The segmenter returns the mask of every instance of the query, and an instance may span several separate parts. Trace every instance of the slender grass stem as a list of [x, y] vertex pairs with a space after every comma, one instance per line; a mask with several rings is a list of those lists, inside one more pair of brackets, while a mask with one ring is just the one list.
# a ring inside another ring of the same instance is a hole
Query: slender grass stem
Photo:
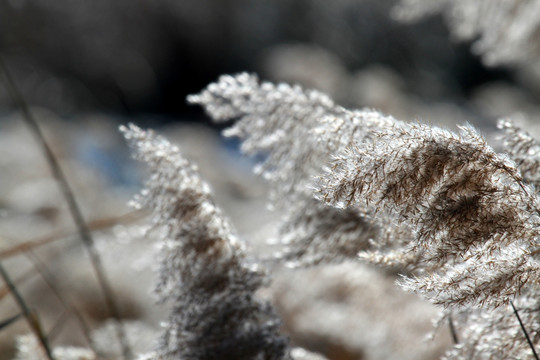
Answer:
[[449, 327], [452, 338], [454, 344], [459, 344], [459, 339], [457, 333], [451, 314], [448, 317]]
[[[26, 271], [11, 281], [15, 284], [19, 284], [24, 282], [30, 279], [34, 276], [35, 270], [36, 269], [31, 269]], [[6, 296], [10, 294], [10, 290], [8, 286], [7, 285], [1, 288], [0, 289], [0, 300], [1, 300]]]
[[54, 341], [54, 340], [60, 333], [62, 329], [66, 324], [70, 316], [69, 311], [65, 309], [60, 315], [58, 319], [57, 319], [49, 330], [46, 330], [47, 335], [47, 339], [51, 340], [49, 341]]
[[[69, 315], [73, 315], [77, 321], [86, 340], [90, 349], [97, 355], [98, 353], [93, 344], [90, 334], [90, 328], [82, 315], [78, 310], [73, 302], [69, 298], [61, 292], [57, 285], [53, 274], [48, 269], [45, 263], [32, 251], [28, 251], [26, 254], [36, 270], [39, 272], [43, 280], [65, 309], [65, 316], [66, 320]], [[53, 330], [47, 337], [52, 340], [51, 334], [55, 334]], [[63, 324], [63, 320], [62, 320], [57, 324]]]
[[112, 318], [116, 320], [116, 330], [117, 336], [122, 348], [123, 355], [125, 359], [132, 359], [132, 354], [124, 330], [120, 322], [120, 312], [111, 287], [104, 271], [98, 251], [96, 250], [92, 236], [86, 224], [71, 188], [55, 156], [47, 142], [37, 122], [30, 111], [26, 102], [18, 90], [14, 81], [4, 61], [0, 57], [0, 69], [4, 75], [7, 90], [15, 104], [21, 112], [24, 120], [33, 134], [36, 140], [42, 149], [45, 157], [67, 203], [80, 237], [89, 255], [91, 263], [104, 297], [105, 302], [108, 308]]
[[12, 294], [25, 317], [32, 331], [38, 340], [39, 343], [45, 354], [49, 360], [54, 360], [51, 350], [47, 341], [40, 327], [36, 315], [32, 316], [32, 312], [23, 298], [18, 291], [16, 287], [11, 280], [8, 274], [5, 270], [2, 264], [0, 262], [0, 275]]
[[513, 309], [515, 315], [518, 320], [522, 330], [525, 336], [529, 346], [531, 349], [535, 360], [539, 360], [539, 358], [534, 346], [524, 325], [519, 315], [519, 314], [512, 301], [510, 301], [510, 303]]
[[12, 316], [7, 319], [0, 321], [0, 331], [5, 328], [6, 328], [17, 321], [18, 320], [25, 315], [23, 313], [19, 313], [19, 314]]

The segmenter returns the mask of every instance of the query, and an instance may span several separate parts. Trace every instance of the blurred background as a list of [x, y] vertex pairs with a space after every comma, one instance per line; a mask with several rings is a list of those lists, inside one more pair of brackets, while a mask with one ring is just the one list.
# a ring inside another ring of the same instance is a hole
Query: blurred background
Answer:
[[[0, 2], [0, 55], [65, 170], [104, 259], [106, 269], [121, 304], [123, 318], [131, 321], [140, 351], [148, 349], [167, 311], [154, 305], [151, 293], [153, 277], [153, 244], [143, 236], [144, 221], [126, 205], [138, 190], [145, 173], [131, 159], [117, 125], [129, 122], [153, 128], [181, 146], [185, 153], [199, 164], [204, 177], [212, 184], [218, 201], [233, 220], [243, 238], [251, 241], [256, 252], [272, 234], [279, 215], [266, 210], [267, 185], [251, 174], [252, 161], [239, 156], [235, 140], [224, 140], [199, 108], [186, 105], [186, 95], [198, 92], [224, 73], [255, 72], [264, 80], [296, 83], [326, 92], [342, 105], [354, 108], [372, 107], [403, 120], [416, 120], [448, 126], [471, 121], [489, 138], [499, 117], [522, 113], [535, 123], [540, 95], [536, 73], [529, 67], [486, 67], [467, 42], [455, 42], [441, 15], [432, 15], [412, 24], [395, 21], [391, 16], [396, 0], [55, 0], [8, 0]], [[0, 85], [0, 197], [0, 259], [27, 300], [36, 308], [53, 343], [86, 346], [77, 319], [56, 294], [57, 290], [72, 301], [97, 333], [95, 342], [114, 355], [107, 341], [107, 311], [87, 258], [75, 234], [68, 210], [43, 157], [43, 152], [29, 132], [2, 81]], [[275, 285], [269, 292], [284, 319], [285, 329], [294, 341], [334, 359], [436, 359], [449, 344], [449, 337], [443, 334], [438, 341], [427, 345], [422, 341], [437, 310], [394, 287], [392, 277], [355, 264], [326, 270], [319, 268], [293, 274], [277, 274]], [[29, 332], [22, 320], [0, 331], [0, 360], [13, 358], [16, 335]], [[8, 318], [19, 311], [4, 285], [0, 293], [0, 320]], [[13, 252], [29, 241], [44, 244]], [[407, 317], [396, 310], [401, 308], [409, 309]], [[345, 274], [357, 274], [356, 280], [346, 279]], [[46, 279], [58, 286], [54, 291]], [[368, 311], [376, 303], [377, 311]]]
[[[120, 116], [161, 116], [174, 122], [200, 116], [199, 110], [188, 107], [185, 101], [186, 95], [198, 91], [221, 74], [244, 71], [255, 72], [267, 79], [299, 82], [329, 92], [345, 104], [358, 107], [382, 105], [370, 103], [374, 97], [383, 97], [382, 85], [428, 103], [445, 102], [465, 106], [470, 97], [489, 82], [502, 81], [511, 84], [516, 83], [516, 73], [504, 68], [488, 69], [470, 52], [468, 44], [452, 42], [441, 16], [429, 17], [415, 24], [405, 24], [394, 21], [390, 16], [396, 0], [340, 0], [330, 3], [320, 0], [200, 0], [80, 1], [58, 0], [51, 4], [33, 0], [8, 0], [0, 5], [0, 49], [27, 101], [33, 105], [46, 108], [65, 118], [77, 118], [82, 113], [103, 112]], [[4, 93], [0, 93], [2, 109], [10, 109], [9, 102]]]

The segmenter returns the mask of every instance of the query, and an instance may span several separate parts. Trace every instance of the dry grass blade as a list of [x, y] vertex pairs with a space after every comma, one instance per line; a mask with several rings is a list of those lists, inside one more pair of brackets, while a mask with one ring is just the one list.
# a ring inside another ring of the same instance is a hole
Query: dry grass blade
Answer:
[[4, 320], [0, 321], [0, 331], [5, 328], [12, 324], [25, 315], [22, 313], [18, 313], [20, 314], [15, 315]]
[[41, 329], [37, 320], [37, 317], [33, 316], [28, 306], [20, 294], [11, 280], [8, 274], [5, 270], [2, 264], [0, 262], [0, 275], [10, 290], [17, 303], [25, 317], [31, 329], [38, 340], [42, 349], [49, 360], [54, 360], [53, 356], [47, 341]]
[[[23, 242], [12, 247], [0, 251], [0, 259], [4, 259], [19, 255], [36, 248], [67, 237], [74, 234], [74, 230], [70, 229], [65, 229], [54, 232], [55, 233], [36, 239]], [[105, 230], [119, 224], [130, 223], [138, 220], [143, 217], [143, 212], [139, 211], [134, 211], [120, 216], [103, 218], [97, 219], [92, 221], [87, 224], [87, 229], [91, 231]]]
[[125, 359], [132, 359], [132, 354], [124, 330], [120, 322], [120, 312], [110, 284], [105, 275], [99, 254], [95, 247], [92, 236], [86, 224], [76, 200], [67, 180], [56, 158], [45, 139], [37, 122], [30, 111], [28, 106], [16, 86], [5, 63], [0, 58], [0, 69], [3, 73], [7, 90], [14, 103], [22, 113], [24, 119], [43, 151], [45, 157], [68, 205], [69, 209], [77, 228], [82, 241], [87, 250], [95, 273], [103, 293], [105, 302], [111, 314], [112, 318], [116, 320], [116, 332], [123, 351], [123, 355]]
[[[33, 251], [26, 252], [26, 255], [34, 267], [41, 276], [43, 280], [65, 309], [65, 312], [57, 324], [63, 324], [65, 319], [70, 315], [74, 315], [81, 329], [90, 349], [97, 355], [97, 352], [93, 345], [90, 334], [90, 329], [83, 317], [74, 304], [67, 296], [63, 295], [59, 288], [55, 285], [56, 283], [54, 276], [47, 268], [45, 264]], [[55, 329], [59, 329], [62, 327], [53, 327], [53, 329], [46, 338], [51, 338], [51, 334], [54, 333]]]

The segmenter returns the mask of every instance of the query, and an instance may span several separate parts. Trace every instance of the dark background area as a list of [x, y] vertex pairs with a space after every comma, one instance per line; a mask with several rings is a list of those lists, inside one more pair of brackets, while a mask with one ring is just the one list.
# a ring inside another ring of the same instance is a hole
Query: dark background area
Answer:
[[[336, 58], [348, 72], [360, 70], [375, 64], [383, 65], [399, 75], [404, 84], [404, 91], [429, 101], [445, 100], [460, 103], [473, 90], [486, 82], [500, 79], [512, 81], [512, 72], [502, 69], [487, 69], [470, 53], [468, 44], [453, 44], [441, 17], [433, 17], [414, 24], [401, 24], [389, 18], [395, 0], [371, 1], [343, 0], [329, 2], [324, 0], [277, 0], [273, 1], [221, 0], [114, 0], [40, 2], [36, 0], [11, 0], [0, 3], [0, 52], [14, 75], [28, 102], [33, 105], [47, 108], [66, 118], [76, 118], [79, 113], [103, 112], [126, 116], [154, 116], [171, 121], [201, 117], [201, 111], [186, 104], [185, 95], [197, 92], [221, 74], [245, 71], [256, 72], [265, 79], [280, 80], [269, 68], [266, 61], [280, 45], [302, 44], [324, 50]], [[9, 100], [1, 89], [0, 104], [4, 109], [9, 108]], [[354, 103], [349, 105], [359, 107], [369, 105]]]

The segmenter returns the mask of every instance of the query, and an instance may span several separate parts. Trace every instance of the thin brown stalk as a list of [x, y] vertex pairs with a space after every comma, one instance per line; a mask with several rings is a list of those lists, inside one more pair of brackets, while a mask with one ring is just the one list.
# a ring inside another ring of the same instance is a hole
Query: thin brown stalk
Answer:
[[54, 323], [51, 328], [47, 331], [46, 330], [47, 338], [51, 341], [52, 341], [57, 337], [69, 318], [70, 315], [69, 310], [65, 309]]
[[[12, 247], [0, 251], [0, 259], [3, 259], [15, 256], [36, 248], [67, 237], [74, 234], [77, 230], [69, 229], [62, 229], [49, 235], [32, 240], [22, 242]], [[88, 222], [87, 227], [88, 231], [95, 231], [107, 229], [119, 224], [133, 222], [142, 218], [143, 213], [140, 211], [134, 211], [120, 216], [101, 218]]]
[[510, 301], [513, 310], [515, 315], [518, 320], [523, 333], [526, 339], [535, 359], [539, 360], [538, 354], [537, 353], [528, 333], [519, 315], [519, 314], [512, 301]]
[[[26, 271], [15, 279], [13, 281], [14, 284], [19, 284], [29, 279], [34, 275], [35, 271], [34, 269], [31, 269]], [[0, 289], [0, 300], [6, 296], [10, 293], [10, 289], [7, 285], [1, 288]]]
[[1, 320], [0, 323], [0, 331], [5, 328], [14, 323], [18, 320], [24, 316], [24, 314], [22, 313], [18, 313], [20, 314], [17, 314], [8, 318], [9, 319]]
[[38, 340], [39, 343], [46, 356], [50, 360], [54, 360], [51, 350], [47, 341], [41, 329], [37, 320], [37, 316], [33, 315], [24, 299], [20, 294], [11, 280], [8, 274], [5, 270], [2, 264], [0, 262], [0, 275], [12, 294], [25, 317], [32, 331]]
[[[35, 267], [31, 267], [33, 268], [28, 269], [13, 280], [13, 283], [19, 285], [19, 286], [26, 281], [32, 278], [37, 272]], [[53, 263], [57, 257], [65, 253], [58, 251], [52, 254], [49, 254], [45, 262], [48, 263]], [[6, 285], [5, 287], [0, 288], [0, 300], [9, 294], [9, 289]], [[64, 250], [69, 250], [69, 246], [68, 248]], [[1, 258], [0, 256], [0, 260], [2, 260]]]
[[452, 338], [454, 345], [459, 344], [459, 339], [457, 333], [451, 314], [448, 317], [449, 327]]
[[[63, 294], [58, 287], [54, 278], [54, 275], [50, 272], [46, 266], [33, 251], [26, 252], [26, 254], [29, 259], [36, 270], [41, 276], [43, 280], [65, 309], [65, 313], [68, 317], [70, 314], [74, 315], [81, 329], [90, 349], [96, 354], [98, 353], [93, 344], [90, 334], [90, 328], [79, 311], [69, 297]], [[51, 332], [49, 332], [48, 338], [51, 338]]]
[[18, 90], [16, 85], [6, 65], [0, 57], [0, 68], [3, 72], [7, 90], [14, 103], [22, 113], [24, 121], [28, 126], [41, 148], [54, 176], [57, 181], [67, 203], [80, 237], [87, 250], [94, 271], [103, 294], [105, 303], [110, 313], [116, 324], [116, 333], [121, 346], [124, 358], [127, 359], [132, 359], [132, 352], [128, 343], [125, 332], [120, 321], [120, 311], [115, 297], [102, 265], [100, 256], [94, 245], [94, 241], [83, 217], [72, 190], [57, 160], [45, 138], [36, 120], [31, 113], [27, 104], [23, 97]]

